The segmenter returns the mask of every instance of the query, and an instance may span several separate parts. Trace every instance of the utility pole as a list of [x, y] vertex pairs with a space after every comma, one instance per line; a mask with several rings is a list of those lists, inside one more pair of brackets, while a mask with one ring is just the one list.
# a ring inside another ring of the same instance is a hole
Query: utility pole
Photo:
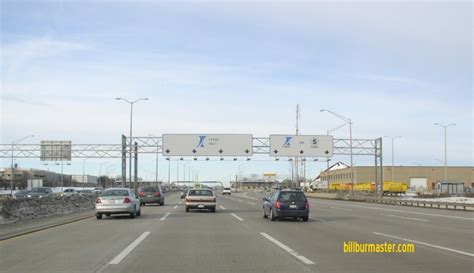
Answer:
[[392, 159], [391, 157], [392, 162], [390, 163], [392, 163], [391, 172], [391, 182], [395, 181], [394, 180], [394, 140], [398, 138], [401, 138], [401, 136], [392, 137], [390, 136], [386, 136], [384, 137], [388, 138], [392, 140], [392, 148], [391, 146], [392, 150]]
[[457, 124], [453, 123], [446, 125], [445, 125], [438, 123], [433, 124], [436, 125], [440, 126], [444, 128], [444, 152], [445, 156], [444, 163], [444, 181], [447, 181], [447, 128], [451, 126], [455, 126]]
[[[299, 186], [299, 173], [298, 164], [299, 158], [297, 157], [295, 157], [295, 161], [294, 163], [295, 167], [296, 179], [296, 185], [294, 181], [293, 183], [294, 185], [292, 186], [297, 187]], [[300, 108], [298, 103], [296, 106], [296, 135], [299, 135], [299, 118], [301, 117], [300, 112]]]

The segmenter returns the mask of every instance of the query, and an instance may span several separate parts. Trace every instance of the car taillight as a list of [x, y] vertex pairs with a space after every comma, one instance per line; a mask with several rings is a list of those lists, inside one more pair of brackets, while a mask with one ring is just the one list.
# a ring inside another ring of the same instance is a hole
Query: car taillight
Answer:
[[96, 200], [96, 204], [101, 204], [102, 203], [100, 198], [97, 198]]
[[305, 205], [306, 209], [309, 209], [310, 205], [309, 202], [306, 202], [306, 207]]
[[139, 192], [139, 196], [142, 197], [146, 196], [145, 195], [145, 193], [143, 192]]
[[280, 201], [277, 201], [275, 205], [276, 208], [279, 209], [280, 209], [281, 205]]
[[161, 195], [161, 193], [160, 192], [156, 192], [155, 195], [155, 197], [160, 197]]
[[187, 203], [188, 202], [191, 200], [188, 198], [185, 199]]
[[130, 203], [131, 201], [132, 200], [127, 197], [126, 196], [123, 203]]

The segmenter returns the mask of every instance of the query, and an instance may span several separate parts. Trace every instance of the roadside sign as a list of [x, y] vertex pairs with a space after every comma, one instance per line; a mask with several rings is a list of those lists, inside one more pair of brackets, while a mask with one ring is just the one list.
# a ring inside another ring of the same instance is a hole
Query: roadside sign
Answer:
[[251, 134], [164, 134], [162, 138], [162, 143], [163, 147], [162, 150], [163, 156], [252, 156], [252, 148], [253, 138]]
[[71, 159], [72, 150], [71, 141], [41, 141], [41, 148], [40, 161], [70, 161]]
[[325, 135], [270, 135], [270, 155], [275, 157], [279, 156], [292, 157], [332, 157], [333, 153], [333, 137]]

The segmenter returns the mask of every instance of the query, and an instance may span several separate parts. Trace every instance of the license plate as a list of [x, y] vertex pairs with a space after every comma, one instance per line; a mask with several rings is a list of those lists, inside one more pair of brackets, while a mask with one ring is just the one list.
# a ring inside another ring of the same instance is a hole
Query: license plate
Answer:
[[149, 194], [151, 195], [147, 195], [147, 197], [153, 197], [153, 195]]
[[204, 205], [198, 205], [198, 208], [204, 208]]
[[296, 205], [290, 205], [290, 207], [289, 205], [290, 209], [296, 209], [299, 207]]

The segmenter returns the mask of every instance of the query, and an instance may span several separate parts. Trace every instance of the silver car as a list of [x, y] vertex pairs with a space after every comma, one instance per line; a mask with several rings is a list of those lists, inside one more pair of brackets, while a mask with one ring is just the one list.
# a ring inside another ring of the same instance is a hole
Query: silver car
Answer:
[[129, 214], [131, 219], [141, 215], [140, 201], [138, 197], [133, 190], [126, 188], [110, 188], [105, 190], [104, 190], [96, 200], [96, 218], [101, 220], [103, 215], [109, 216], [113, 214]]

